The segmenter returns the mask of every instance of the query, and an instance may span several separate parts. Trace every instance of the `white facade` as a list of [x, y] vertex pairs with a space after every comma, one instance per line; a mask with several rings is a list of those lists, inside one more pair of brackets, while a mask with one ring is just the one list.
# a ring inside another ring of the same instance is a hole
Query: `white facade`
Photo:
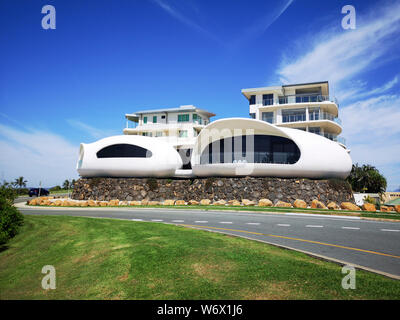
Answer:
[[[178, 108], [159, 109], [155, 110], [139, 111], [132, 114], [126, 114], [127, 123], [126, 127], [122, 132], [127, 135], [140, 135], [154, 137], [161, 139], [173, 145], [178, 148], [192, 147], [195, 139], [201, 130], [210, 123], [210, 118], [216, 115], [192, 105], [185, 105]], [[129, 127], [133, 125], [135, 127]]]
[[[193, 175], [198, 176], [263, 176], [286, 177], [325, 178], [346, 178], [350, 173], [352, 166], [352, 161], [347, 151], [337, 143], [318, 135], [299, 130], [275, 126], [263, 121], [250, 119], [236, 118], [216, 120], [200, 133], [193, 150], [192, 159]], [[274, 137], [280, 137], [294, 148], [299, 156], [290, 163], [286, 163], [285, 152], [276, 152], [278, 160], [274, 161], [273, 151], [257, 152], [256, 140], [252, 147], [247, 146], [246, 157], [243, 147], [237, 154], [237, 161], [228, 155], [233, 151], [225, 151], [224, 163], [217, 157], [216, 161], [206, 161], [202, 163], [201, 158], [203, 153], [208, 145], [223, 138], [230, 138], [242, 135], [254, 135], [266, 137], [270, 136], [277, 140], [275, 146], [279, 148], [279, 139]], [[266, 158], [264, 163], [262, 157]]]
[[[97, 177], [101, 176], [116, 177], [171, 177], [175, 175], [175, 171], [182, 167], [182, 160], [175, 148], [163, 141], [148, 137], [139, 136], [120, 135], [105, 138], [89, 144], [81, 144], [77, 170], [80, 176], [85, 177]], [[126, 153], [119, 158], [115, 151], [111, 158], [106, 154], [101, 157], [100, 152], [108, 147], [119, 146], [117, 145], [133, 146], [145, 149], [148, 152], [129, 157]]]
[[348, 150], [338, 135], [343, 131], [338, 119], [338, 106], [336, 100], [329, 97], [329, 87], [327, 82], [247, 89], [243, 89], [242, 93], [249, 99], [250, 116], [254, 119], [238, 118], [221, 119], [210, 123], [210, 119], [215, 114], [191, 105], [176, 108], [141, 111], [125, 115], [127, 122], [123, 135], [106, 138], [90, 144], [81, 144], [77, 170], [82, 177], [106, 176], [115, 177], [186, 177], [227, 176], [262, 176], [312, 178], [346, 178], [351, 171], [352, 163]]
[[339, 110], [337, 100], [333, 97], [329, 95], [329, 86], [328, 82], [311, 83], [266, 87], [258, 88], [242, 89], [242, 93], [249, 101], [249, 111], [250, 115], [253, 119], [262, 120], [280, 127], [286, 127], [298, 129], [318, 134], [339, 143], [345, 148], [345, 139], [339, 136], [342, 132], [341, 121], [338, 117]]

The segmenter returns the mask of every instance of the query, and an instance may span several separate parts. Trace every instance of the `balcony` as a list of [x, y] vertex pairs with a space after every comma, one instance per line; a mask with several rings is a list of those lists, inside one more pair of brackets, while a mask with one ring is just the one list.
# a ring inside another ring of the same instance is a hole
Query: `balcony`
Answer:
[[309, 115], [309, 121], [328, 120], [333, 121], [339, 124], [340, 125], [342, 124], [341, 120], [334, 115], [330, 113], [321, 111], [317, 112], [310, 112]]
[[300, 95], [293, 95], [283, 96], [276, 99], [263, 99], [262, 103], [264, 107], [265, 106], [281, 104], [285, 104], [306, 103], [315, 102], [315, 103], [327, 101], [333, 102], [337, 104], [338, 104], [337, 100], [335, 97], [331, 97], [326, 95], [312, 94], [302, 94]]
[[346, 145], [346, 142], [345, 138], [338, 136], [334, 134], [328, 133], [323, 133], [325, 134], [320, 133], [320, 135], [324, 136], [324, 137], [336, 142], [340, 143], [344, 145]]

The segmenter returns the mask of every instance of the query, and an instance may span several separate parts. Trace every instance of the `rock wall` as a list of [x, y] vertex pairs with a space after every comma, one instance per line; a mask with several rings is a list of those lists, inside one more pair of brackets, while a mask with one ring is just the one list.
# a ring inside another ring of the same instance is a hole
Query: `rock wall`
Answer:
[[105, 200], [118, 199], [122, 201], [142, 200], [146, 199], [152, 201], [163, 201], [167, 199], [181, 199], [186, 201], [193, 200], [200, 201], [201, 199], [220, 200], [248, 199], [257, 201], [264, 198], [269, 199], [275, 203], [279, 200], [292, 203], [298, 198], [310, 203], [314, 198], [326, 203], [332, 201], [337, 203], [346, 202], [355, 202], [349, 184], [345, 181], [336, 179], [324, 180], [296, 179], [244, 177], [239, 178], [166, 179], [142, 178], [81, 178], [75, 183], [72, 198], [78, 200]]

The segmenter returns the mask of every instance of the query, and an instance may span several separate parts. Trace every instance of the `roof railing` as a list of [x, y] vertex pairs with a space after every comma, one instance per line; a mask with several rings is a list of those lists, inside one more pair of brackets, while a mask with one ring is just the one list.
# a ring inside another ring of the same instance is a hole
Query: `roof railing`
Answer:
[[314, 94], [299, 94], [297, 95], [292, 95], [282, 96], [276, 99], [263, 99], [262, 102], [263, 106], [282, 104], [307, 103], [314, 102], [316, 103], [326, 101], [330, 101], [335, 103], [338, 104], [337, 98], [326, 95]]

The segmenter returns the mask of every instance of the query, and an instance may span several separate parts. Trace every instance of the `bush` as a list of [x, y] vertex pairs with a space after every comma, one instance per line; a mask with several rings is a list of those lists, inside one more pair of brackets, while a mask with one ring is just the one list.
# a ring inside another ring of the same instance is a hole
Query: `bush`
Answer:
[[14, 190], [1, 185], [0, 190], [0, 245], [6, 244], [5, 243], [17, 234], [19, 228], [23, 223], [23, 215], [12, 205], [16, 195]]

